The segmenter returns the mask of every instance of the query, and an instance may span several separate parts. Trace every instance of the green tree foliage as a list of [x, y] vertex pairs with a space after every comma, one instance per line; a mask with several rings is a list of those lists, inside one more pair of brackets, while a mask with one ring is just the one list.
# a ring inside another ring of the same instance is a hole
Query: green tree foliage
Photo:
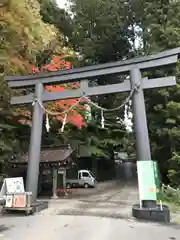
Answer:
[[[59, 30], [63, 32], [66, 37], [68, 45], [72, 47], [81, 57], [80, 66], [88, 65], [113, 61], [121, 59], [125, 57], [130, 57], [131, 45], [129, 41], [129, 37], [132, 33], [132, 30], [127, 27], [128, 21], [123, 17], [128, 9], [124, 9], [124, 1], [108, 1], [94, 0], [90, 1], [84, 0], [74, 0], [70, 1], [71, 5], [71, 15], [63, 9], [59, 9], [55, 1], [45, 0], [47, 1], [41, 1], [41, 9], [42, 19], [46, 22], [55, 25]], [[107, 144], [109, 149], [121, 143], [125, 134], [125, 129], [118, 121], [117, 117], [123, 118], [123, 110], [105, 114], [105, 123], [108, 130], [103, 132], [96, 126], [100, 125], [101, 116], [99, 111], [95, 110], [93, 116], [95, 123], [91, 123], [96, 129], [93, 133], [92, 140], [91, 137], [92, 133], [89, 126], [87, 129], [80, 133], [79, 139], [83, 138], [85, 145], [91, 146], [92, 153], [96, 155], [107, 155]], [[93, 101], [106, 108], [111, 108], [119, 106], [125, 99], [126, 94], [117, 95], [112, 96], [104, 96], [93, 98]], [[109, 83], [116, 83], [121, 81], [121, 77], [109, 76], [105, 78], [101, 77], [93, 80], [92, 85], [103, 85]]]
[[54, 25], [56, 28], [60, 30], [60, 34], [61, 32], [65, 35], [63, 36], [71, 36], [73, 29], [71, 25], [71, 18], [67, 12], [63, 9], [58, 8], [56, 1], [54, 0], [48, 1], [50, 0], [43, 0], [38, 2], [40, 2], [40, 14], [42, 15], [42, 19], [45, 23], [49, 23]]
[[41, 19], [39, 12], [39, 3], [35, 0], [10, 0], [4, 1], [0, 4], [0, 73], [0, 146], [0, 161], [5, 162], [10, 156], [19, 154], [23, 150], [27, 150], [28, 146], [30, 128], [22, 125], [18, 122], [20, 112], [21, 115], [22, 110], [18, 108], [15, 112], [10, 105], [10, 99], [11, 93], [4, 78], [4, 75], [20, 75], [29, 73], [32, 65], [36, 58], [36, 54], [46, 46], [51, 41], [56, 37], [56, 32], [55, 28], [44, 23]]
[[[83, 64], [89, 64], [101, 62], [106, 62], [136, 55], [146, 55], [165, 50], [179, 46], [180, 36], [180, 30], [179, 26], [180, 16], [180, 1], [144, 0], [133, 0], [119, 1], [115, 0], [111, 1], [94, 0], [90, 1], [86, 0], [70, 0], [72, 16], [70, 20], [64, 10], [57, 9], [54, 4], [52, 9], [56, 8], [56, 10], [51, 11], [51, 19], [47, 17], [47, 6], [43, 7], [41, 13], [46, 21], [58, 26], [58, 18], [60, 26], [65, 25], [71, 31], [64, 33], [68, 37], [68, 41], [84, 58]], [[145, 94], [151, 144], [153, 158], [158, 159], [164, 180], [166, 180], [168, 169], [170, 170], [169, 176], [173, 184], [172, 176], [172, 172], [179, 171], [177, 165], [177, 156], [179, 156], [179, 141], [180, 137], [179, 126], [179, 110], [180, 106], [179, 85], [179, 64], [176, 73], [178, 86], [164, 89], [146, 91]], [[114, 105], [114, 102], [118, 103], [123, 100], [118, 95], [114, 97], [101, 97], [96, 101], [107, 107]], [[158, 70], [157, 71], [145, 73], [150, 76], [163, 76], [171, 72], [167, 69], [166, 71]], [[116, 78], [112, 77], [107, 79], [98, 79], [98, 84], [104, 84], [113, 80], [117, 82]], [[66, 18], [60, 17], [59, 19], [60, 14], [66, 16]], [[110, 116], [111, 121], [114, 118]]]
[[65, 10], [59, 9], [54, 1], [45, 0], [47, 1], [42, 1], [41, 8], [41, 12], [43, 19], [49, 23], [53, 24], [62, 31], [65, 29], [64, 33], [67, 38], [69, 43], [84, 57], [88, 63], [105, 62], [114, 60], [121, 59], [129, 52], [130, 46], [128, 39], [131, 32], [132, 31], [127, 29], [127, 22], [125, 17], [124, 19], [124, 1], [122, 0], [119, 1], [115, 0], [111, 1], [93, 0], [91, 2], [87, 0], [74, 0], [70, 1], [71, 5], [71, 11], [73, 16], [68, 15], [68, 14]]
[[[83, 66], [92, 64], [108, 62], [140, 55], [146, 55], [176, 47], [180, 45], [180, 30], [179, 26], [180, 18], [180, 1], [160, 0], [110, 0], [70, 0], [70, 13], [58, 8], [54, 0], [18, 0], [20, 1], [10, 0], [8, 4], [1, 5], [0, 18], [1, 18], [0, 27], [3, 37], [0, 37], [1, 55], [7, 58], [7, 68], [6, 73], [19, 74], [23, 74], [28, 71], [31, 62], [36, 59], [38, 64], [41, 65], [41, 57], [45, 63], [51, 53], [52, 44], [44, 50], [44, 46], [50, 41], [54, 39], [55, 33], [54, 25], [59, 31], [59, 35], [81, 58], [78, 64]], [[169, 169], [169, 178], [172, 184], [180, 185], [179, 179], [180, 137], [180, 132], [179, 128], [180, 120], [179, 114], [180, 106], [180, 65], [178, 64], [176, 73], [178, 86], [164, 89], [145, 91], [147, 113], [152, 152], [153, 158], [159, 160], [163, 180], [167, 180], [166, 177]], [[76, 134], [76, 138], [91, 148], [92, 153], [96, 155], [109, 155], [113, 147], [118, 143], [133, 153], [134, 141], [131, 135], [127, 136], [124, 132], [124, 127], [119, 124], [117, 117], [122, 117], [123, 111], [112, 113], [105, 114], [106, 127], [103, 131], [100, 127], [100, 113], [96, 111], [93, 114], [93, 120], [89, 126], [81, 131], [75, 133], [73, 129], [66, 129], [66, 139], [73, 138]], [[126, 99], [124, 93], [111, 96], [102, 96], [91, 99], [104, 107], [109, 108], [113, 108], [119, 105]], [[101, 77], [93, 80], [91, 84], [102, 85], [109, 83], [116, 83], [122, 81], [126, 76], [119, 77], [109, 76], [107, 78]], [[163, 76], [167, 74], [174, 74], [170, 69], [164, 70], [158, 69], [154, 71], [145, 73], [150, 77]], [[6, 118], [2, 118], [0, 123], [4, 126], [1, 131], [2, 136], [8, 135], [9, 123]], [[54, 133], [53, 137], [58, 134], [57, 126], [54, 123], [53, 128]], [[3, 94], [7, 88], [6, 84], [1, 84]], [[39, 14], [39, 5], [42, 19]], [[6, 104], [3, 110], [8, 109]], [[50, 28], [47, 24], [51, 24]]]
[[[179, 181], [173, 177], [179, 175], [179, 167], [180, 167], [178, 158], [180, 149], [180, 135], [179, 126], [180, 92], [179, 90], [180, 86], [180, 77], [179, 73], [180, 67], [178, 63], [176, 74], [177, 85], [174, 87], [156, 90], [151, 90], [146, 92], [146, 104], [152, 150], [153, 158], [158, 160], [160, 164], [161, 172], [163, 175], [163, 179], [167, 181], [167, 173], [169, 169], [169, 176], [171, 183], [180, 185]], [[137, 8], [131, 5], [131, 10], [134, 15], [134, 25], [139, 27], [138, 34], [141, 38], [142, 45], [140, 50], [141, 54], [150, 54], [180, 46], [180, 30], [179, 26], [180, 16], [180, 1], [164, 1], [160, 0], [154, 1], [145, 1], [137, 0], [136, 3]], [[172, 72], [167, 69], [163, 71], [159, 69], [151, 73], [151, 76], [165, 76], [167, 73], [172, 74]]]
[[23, 74], [29, 70], [30, 65], [35, 59], [36, 53], [46, 45], [51, 39], [55, 37], [55, 32], [54, 28], [50, 27], [43, 22], [42, 21], [38, 11], [39, 8], [37, 0], [21, 0], [17, 1], [13, 0], [9, 0], [7, 5], [1, 7], [0, 15], [1, 23], [0, 21], [1, 37], [1, 44], [0, 42], [1, 56], [6, 57], [6, 73], [17, 74]]

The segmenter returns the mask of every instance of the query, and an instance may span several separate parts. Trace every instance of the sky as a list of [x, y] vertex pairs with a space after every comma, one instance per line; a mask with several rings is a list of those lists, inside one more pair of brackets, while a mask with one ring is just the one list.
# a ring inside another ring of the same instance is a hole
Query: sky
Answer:
[[56, 0], [60, 8], [65, 8], [65, 4], [67, 3], [67, 0]]

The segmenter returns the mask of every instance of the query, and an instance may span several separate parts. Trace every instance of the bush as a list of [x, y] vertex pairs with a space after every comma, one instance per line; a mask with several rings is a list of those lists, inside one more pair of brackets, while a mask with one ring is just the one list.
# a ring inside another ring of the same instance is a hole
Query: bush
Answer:
[[168, 176], [170, 181], [170, 185], [173, 187], [178, 188], [180, 185], [180, 153], [176, 153], [174, 152], [172, 157], [170, 161], [169, 160], [169, 165]]
[[180, 205], [180, 191], [179, 189], [175, 189], [169, 186], [167, 186], [163, 185], [162, 188], [161, 194], [162, 198], [163, 201], [172, 202], [176, 204], [176, 205]]

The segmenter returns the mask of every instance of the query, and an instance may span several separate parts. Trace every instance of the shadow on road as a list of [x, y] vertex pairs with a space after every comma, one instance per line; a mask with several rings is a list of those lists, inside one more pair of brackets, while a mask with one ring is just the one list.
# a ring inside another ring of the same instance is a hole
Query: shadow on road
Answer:
[[4, 232], [10, 229], [11, 227], [12, 226], [8, 226], [8, 227], [5, 225], [0, 225], [0, 233]]

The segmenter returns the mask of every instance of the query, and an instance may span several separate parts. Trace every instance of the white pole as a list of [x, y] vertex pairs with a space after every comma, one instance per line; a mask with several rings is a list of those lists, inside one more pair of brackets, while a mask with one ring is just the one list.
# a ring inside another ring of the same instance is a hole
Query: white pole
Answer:
[[163, 211], [162, 199], [161, 201], [160, 199], [160, 210]]
[[140, 209], [142, 209], [142, 202], [140, 198]]

